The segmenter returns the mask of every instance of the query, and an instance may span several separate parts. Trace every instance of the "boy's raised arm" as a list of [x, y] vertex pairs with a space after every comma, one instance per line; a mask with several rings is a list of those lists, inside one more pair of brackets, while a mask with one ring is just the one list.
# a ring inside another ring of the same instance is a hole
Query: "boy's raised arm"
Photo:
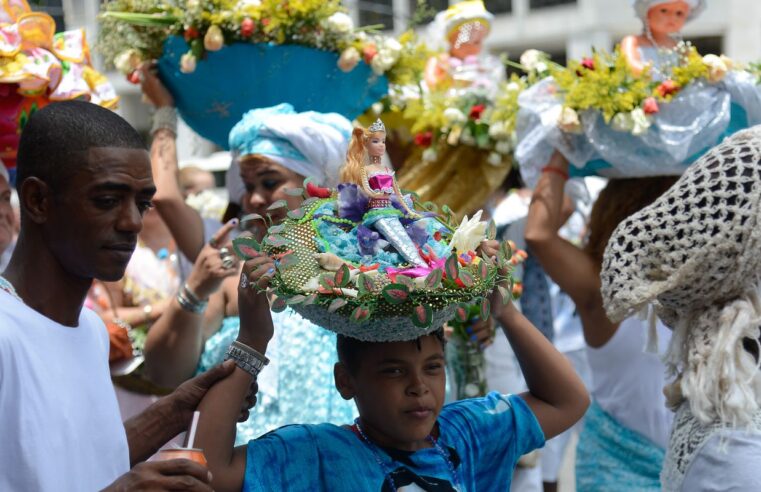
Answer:
[[[237, 366], [232, 374], [209, 390], [199, 406], [201, 414], [197, 431], [195, 447], [203, 449], [208, 462], [208, 467], [213, 476], [212, 485], [217, 492], [234, 491], [241, 491], [246, 469], [246, 446], [234, 447], [236, 432], [236, 422], [253, 380], [252, 376]], [[250, 287], [251, 282], [264, 289], [269, 278], [274, 271], [274, 263], [265, 255], [246, 262], [242, 274], [249, 279], [245, 288], [241, 286], [238, 291], [240, 322], [240, 330], [238, 340], [264, 355], [269, 342], [273, 335], [273, 327], [266, 295]]]
[[[492, 303], [495, 318], [500, 322], [517, 358], [526, 381], [529, 391], [522, 395], [536, 417], [544, 433], [546, 441], [568, 429], [584, 415], [590, 403], [588, 392], [571, 364], [540, 332], [529, 320], [525, 318], [511, 302], [503, 306], [499, 294], [495, 292], [495, 298]], [[485, 243], [483, 249], [490, 256], [496, 253], [496, 249]]]

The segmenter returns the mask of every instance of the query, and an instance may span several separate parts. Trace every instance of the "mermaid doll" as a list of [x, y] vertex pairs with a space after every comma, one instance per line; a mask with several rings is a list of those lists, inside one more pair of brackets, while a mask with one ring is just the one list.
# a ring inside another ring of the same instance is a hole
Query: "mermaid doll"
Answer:
[[[421, 256], [416, 245], [403, 226], [399, 218], [405, 216], [419, 219], [420, 215], [413, 211], [400, 191], [395, 179], [394, 171], [385, 166], [381, 160], [385, 152], [386, 129], [383, 122], [379, 119], [368, 128], [354, 128], [348, 150], [346, 163], [342, 169], [340, 177], [342, 182], [356, 184], [369, 199], [365, 225], [371, 225], [410, 265], [418, 267], [428, 267], [427, 263]], [[393, 206], [391, 201], [394, 197], [398, 200], [404, 213]]]

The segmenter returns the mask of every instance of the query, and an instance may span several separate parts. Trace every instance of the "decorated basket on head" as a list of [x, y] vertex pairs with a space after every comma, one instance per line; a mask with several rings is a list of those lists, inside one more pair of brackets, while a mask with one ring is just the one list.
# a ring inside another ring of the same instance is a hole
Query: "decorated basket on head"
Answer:
[[114, 89], [104, 76], [92, 68], [84, 30], [80, 29], [57, 33], [54, 19], [45, 12], [32, 12], [26, 0], [5, 0], [0, 5], [0, 160], [13, 172], [21, 132], [32, 113], [52, 102], [77, 99], [84, 99], [108, 108], [114, 108], [119, 100]]
[[387, 78], [393, 78], [406, 49], [395, 39], [373, 32], [378, 26], [356, 29], [338, 0], [263, 0], [259, 1], [225, 0], [175, 2], [170, 0], [112, 0], [104, 4], [99, 49], [108, 61], [137, 82], [136, 69], [143, 60], [158, 59], [158, 69], [163, 82], [172, 93], [181, 116], [198, 133], [227, 149], [229, 131], [247, 110], [288, 102], [299, 111], [335, 112], [353, 120], [387, 92]]
[[598, 51], [588, 58], [572, 62], [566, 67], [553, 64], [539, 52], [532, 50], [523, 55], [522, 62], [528, 68], [542, 64], [549, 77], [525, 91], [519, 98], [518, 143], [515, 154], [527, 183], [534, 184], [554, 150], [559, 150], [571, 163], [571, 176], [639, 177], [682, 174], [689, 165], [724, 138], [738, 130], [761, 122], [761, 88], [755, 73], [723, 56], [711, 55], [701, 56], [692, 45], [681, 40], [681, 27], [699, 15], [705, 7], [705, 0], [632, 0], [635, 11], [643, 23], [643, 34], [627, 36], [613, 53]]
[[[392, 171], [380, 163], [385, 149], [385, 128], [379, 120], [367, 129], [355, 128], [337, 189], [319, 188], [307, 179], [305, 186], [305, 199], [301, 206], [288, 212], [285, 221], [271, 227], [261, 243], [252, 237], [235, 239], [234, 249], [244, 260], [262, 251], [277, 259], [277, 270], [271, 282], [276, 297], [272, 305], [273, 311], [289, 306], [313, 323], [340, 334], [367, 341], [381, 342], [415, 339], [437, 329], [454, 317], [468, 318], [472, 304], [478, 306], [484, 319], [490, 314], [489, 294], [496, 288], [501, 288], [504, 300], [512, 297], [499, 282], [507, 280], [502, 274], [514, 259], [509, 246], [504, 244], [497, 258], [489, 258], [479, 253], [480, 243], [495, 234], [494, 227], [479, 221], [480, 213], [471, 219], [465, 218], [459, 226], [453, 225], [451, 211], [444, 206], [441, 216], [431, 204], [419, 212], [409, 196], [402, 195]], [[285, 203], [274, 203], [272, 209], [285, 207]]]

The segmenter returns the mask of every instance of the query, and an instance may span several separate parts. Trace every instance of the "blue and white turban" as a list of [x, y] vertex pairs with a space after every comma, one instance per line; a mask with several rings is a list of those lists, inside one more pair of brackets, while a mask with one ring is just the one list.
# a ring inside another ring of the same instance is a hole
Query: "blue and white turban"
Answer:
[[[263, 155], [286, 168], [305, 177], [312, 177], [318, 185], [334, 187], [338, 184], [339, 172], [345, 161], [349, 141], [353, 127], [349, 120], [336, 113], [320, 113], [311, 111], [299, 113], [288, 102], [273, 107], [250, 110], [230, 131], [229, 142], [231, 151], [239, 158], [249, 155]], [[238, 171], [232, 169], [228, 174], [228, 187], [233, 201], [238, 201], [241, 187], [229, 182]]]

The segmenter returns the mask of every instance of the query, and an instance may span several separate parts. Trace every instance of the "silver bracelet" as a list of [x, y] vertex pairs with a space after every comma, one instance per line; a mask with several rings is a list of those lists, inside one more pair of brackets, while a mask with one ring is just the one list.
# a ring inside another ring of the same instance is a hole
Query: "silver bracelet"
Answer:
[[186, 283], [180, 290], [177, 295], [177, 300], [181, 308], [186, 311], [196, 314], [200, 314], [204, 312], [208, 303], [199, 299], [197, 295], [190, 290]]
[[232, 359], [237, 366], [255, 378], [256, 378], [261, 371], [269, 362], [268, 358], [253, 348], [236, 340], [228, 348], [225, 360]]
[[176, 136], [177, 134], [177, 112], [175, 108], [170, 106], [165, 106], [157, 109], [153, 116], [153, 122], [150, 134], [154, 135], [158, 130], [165, 129], [171, 132]]

